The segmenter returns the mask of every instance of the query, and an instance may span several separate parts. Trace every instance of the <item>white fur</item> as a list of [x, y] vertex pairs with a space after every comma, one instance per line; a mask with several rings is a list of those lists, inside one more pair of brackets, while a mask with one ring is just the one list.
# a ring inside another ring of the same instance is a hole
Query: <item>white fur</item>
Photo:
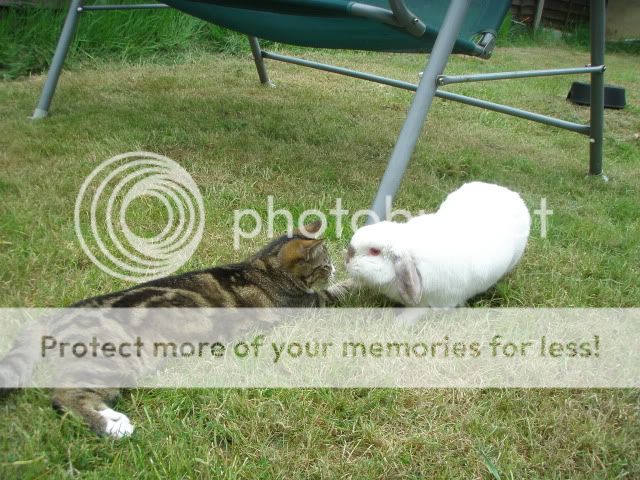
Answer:
[[134, 428], [127, 416], [114, 410], [108, 408], [98, 412], [106, 421], [105, 433], [115, 438], [121, 438], [132, 435]]
[[[382, 222], [364, 227], [356, 231], [351, 241], [353, 256], [347, 263], [347, 271], [356, 282], [378, 290], [390, 298], [406, 305], [426, 307], [455, 307], [492, 286], [519, 262], [527, 243], [531, 221], [528, 209], [518, 194], [501, 186], [479, 182], [473, 182], [464, 185], [449, 195], [436, 213], [415, 217], [406, 223]], [[400, 267], [409, 268], [417, 279], [418, 292], [407, 292], [399, 278]], [[377, 257], [369, 254], [371, 247], [383, 251]]]

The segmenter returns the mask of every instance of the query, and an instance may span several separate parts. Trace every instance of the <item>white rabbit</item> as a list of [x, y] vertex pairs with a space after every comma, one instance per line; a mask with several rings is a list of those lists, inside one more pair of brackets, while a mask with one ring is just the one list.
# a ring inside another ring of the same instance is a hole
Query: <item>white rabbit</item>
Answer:
[[518, 263], [525, 249], [529, 235], [531, 219], [526, 205], [518, 194], [501, 186], [479, 182], [473, 182], [464, 185], [449, 195], [436, 213], [418, 216], [405, 223], [381, 222], [363, 227], [356, 231], [350, 243], [346, 259], [347, 271], [356, 283], [378, 290], [386, 296], [407, 306], [434, 307], [456, 307], [492, 286]]

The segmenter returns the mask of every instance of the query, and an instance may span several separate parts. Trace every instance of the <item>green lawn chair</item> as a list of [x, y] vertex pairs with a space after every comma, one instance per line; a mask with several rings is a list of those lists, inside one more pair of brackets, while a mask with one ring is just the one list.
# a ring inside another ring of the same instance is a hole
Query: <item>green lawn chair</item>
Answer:
[[[269, 59], [291, 63], [415, 91], [415, 96], [373, 201], [369, 222], [385, 218], [387, 209], [392, 202], [407, 168], [434, 96], [531, 120], [587, 135], [590, 140], [590, 175], [602, 175], [602, 154], [604, 111], [604, 52], [605, 0], [590, 1], [591, 43], [591, 64], [585, 67], [455, 76], [442, 75], [450, 54], [454, 53], [489, 58], [495, 44], [496, 33], [511, 5], [510, 0], [254, 0], [166, 0], [166, 4], [104, 5], [83, 5], [83, 0], [73, 0], [33, 119], [46, 116], [79, 15], [83, 12], [122, 9], [174, 8], [205, 20], [248, 35], [260, 82], [270, 84], [264, 60]], [[499, 104], [440, 90], [440, 86], [462, 82], [483, 81], [579, 73], [591, 75], [591, 114], [589, 126], [573, 123]], [[397, 52], [430, 53], [422, 76], [418, 85], [370, 74], [264, 51], [260, 47], [258, 38], [309, 47]]]

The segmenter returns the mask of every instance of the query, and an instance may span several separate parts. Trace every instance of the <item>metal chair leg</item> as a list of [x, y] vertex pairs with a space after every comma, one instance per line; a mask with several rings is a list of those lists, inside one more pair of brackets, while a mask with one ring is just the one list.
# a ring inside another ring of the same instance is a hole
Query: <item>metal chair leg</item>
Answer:
[[275, 86], [270, 80], [267, 72], [259, 42], [257, 38], [253, 36], [248, 36], [249, 41], [251, 48], [257, 71], [259, 76], [260, 82], [264, 85], [271, 86]]
[[[589, 175], [603, 175], [603, 141], [604, 119], [604, 72], [592, 72], [591, 77], [590, 122], [590, 154]], [[590, 31], [591, 65], [596, 66], [604, 65], [605, 57], [605, 0], [590, 0]]]
[[47, 76], [45, 83], [42, 90], [38, 104], [32, 115], [31, 119], [38, 119], [46, 117], [54, 94], [68, 50], [71, 41], [76, 28], [80, 12], [79, 10], [82, 6], [84, 0], [71, 0], [70, 6]]
[[406, 119], [402, 128], [373, 202], [367, 224], [386, 219], [386, 205], [391, 204], [406, 171], [437, 89], [437, 77], [441, 75], [452, 51], [458, 34], [460, 30], [471, 0], [452, 0], [436, 40]]

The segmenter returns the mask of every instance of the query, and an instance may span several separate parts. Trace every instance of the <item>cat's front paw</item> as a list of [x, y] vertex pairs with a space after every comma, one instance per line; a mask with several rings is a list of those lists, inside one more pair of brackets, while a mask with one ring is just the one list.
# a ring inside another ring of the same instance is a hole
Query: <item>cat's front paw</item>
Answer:
[[121, 413], [111, 409], [105, 409], [98, 412], [105, 420], [106, 424], [104, 430], [105, 434], [114, 438], [121, 438], [129, 436], [133, 433], [134, 427], [127, 416]]

